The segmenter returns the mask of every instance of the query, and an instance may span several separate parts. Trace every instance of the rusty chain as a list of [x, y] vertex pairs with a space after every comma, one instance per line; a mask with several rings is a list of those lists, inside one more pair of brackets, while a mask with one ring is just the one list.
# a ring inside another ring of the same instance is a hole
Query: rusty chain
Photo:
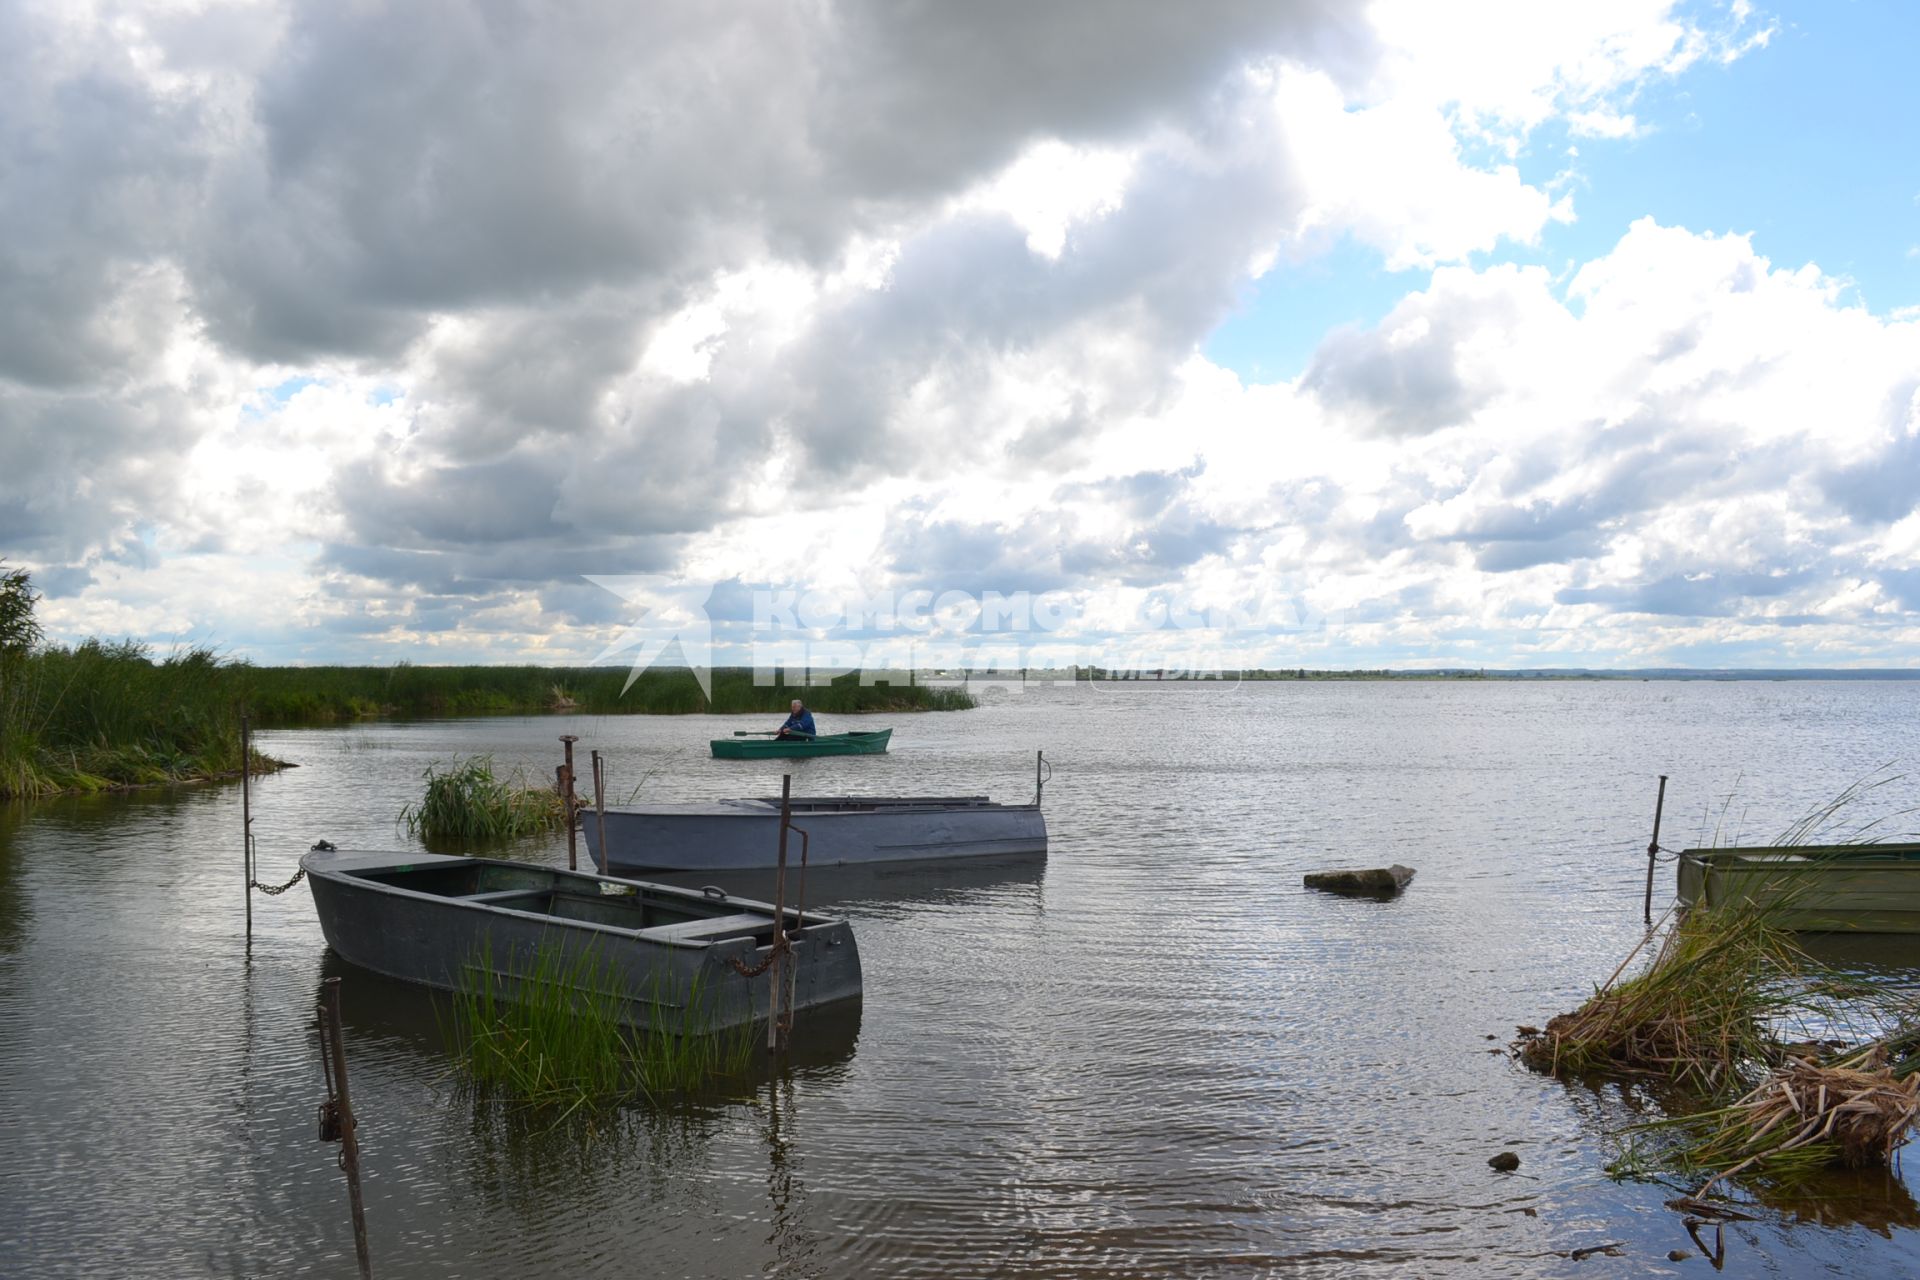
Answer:
[[791, 950], [791, 944], [788, 936], [783, 929], [778, 934], [775, 941], [769, 948], [766, 958], [757, 965], [751, 968], [742, 963], [738, 956], [728, 956], [730, 966], [743, 977], [750, 978], [759, 976], [768, 970], [777, 956]]
[[282, 894], [296, 886], [306, 875], [306, 870], [302, 867], [288, 882], [276, 887], [272, 887], [255, 880], [250, 881], [250, 886], [266, 895], [275, 896]]

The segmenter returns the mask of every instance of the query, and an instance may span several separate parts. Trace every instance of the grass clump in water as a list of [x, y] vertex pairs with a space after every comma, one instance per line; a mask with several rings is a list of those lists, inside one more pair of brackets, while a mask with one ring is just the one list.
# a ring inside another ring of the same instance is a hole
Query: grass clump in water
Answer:
[[463, 762], [457, 759], [446, 769], [430, 764], [424, 775], [426, 786], [421, 802], [404, 807], [400, 818], [408, 833], [429, 839], [496, 840], [564, 829], [567, 819], [565, 802], [553, 789], [528, 787], [519, 773], [505, 780], [495, 776], [491, 756], [477, 756]]
[[620, 998], [592, 949], [567, 956], [558, 947], [542, 945], [518, 972], [502, 972], [494, 965], [490, 946], [483, 946], [467, 966], [453, 1006], [453, 1028], [463, 1074], [475, 1085], [497, 1088], [526, 1101], [573, 1106], [622, 1094], [627, 1076]]
[[1622, 1155], [1608, 1167], [1615, 1177], [1646, 1177], [1662, 1172], [1707, 1179], [1691, 1198], [1701, 1202], [1715, 1185], [1736, 1177], [1759, 1185], [1788, 1186], [1830, 1169], [1886, 1166], [1907, 1138], [1920, 1108], [1920, 1062], [1910, 1033], [1877, 1040], [1854, 1033], [1855, 1027], [1913, 1026], [1915, 1012], [1910, 995], [1840, 974], [1810, 958], [1778, 923], [1779, 907], [1726, 906], [1682, 915], [1665, 930], [1646, 969], [1631, 978], [1610, 980], [1577, 1010], [1553, 1018], [1544, 1029], [1523, 1028], [1515, 1053], [1528, 1067], [1564, 1077], [1638, 1073], [1662, 1078], [1679, 1088], [1668, 1105], [1679, 1114], [1629, 1130]]
[[740, 1077], [755, 1057], [759, 1040], [757, 1023], [747, 1022], [726, 1029], [714, 1030], [711, 999], [703, 975], [695, 975], [684, 1006], [670, 1006], [655, 979], [653, 1005], [659, 1016], [651, 1024], [632, 1033], [632, 1064], [639, 1091], [653, 1098], [692, 1091], [715, 1080]]
[[684, 1006], [671, 1003], [654, 977], [646, 994], [655, 1016], [645, 1028], [632, 1028], [623, 1021], [629, 1002], [619, 970], [593, 946], [571, 952], [551, 942], [542, 944], [523, 963], [503, 971], [492, 962], [491, 948], [484, 945], [465, 969], [465, 982], [454, 998], [452, 1026], [461, 1075], [471, 1084], [534, 1105], [560, 1108], [563, 1114], [647, 1097], [657, 1099], [743, 1074], [753, 1059], [756, 1042], [753, 1022], [718, 1032], [711, 1030], [711, 999], [697, 978]]
[[1759, 1086], [1730, 1105], [1639, 1127], [1625, 1157], [1610, 1169], [1619, 1177], [1665, 1167], [1687, 1175], [1711, 1175], [1693, 1197], [1699, 1200], [1716, 1184], [1739, 1176], [1777, 1186], [1790, 1186], [1835, 1167], [1857, 1169], [1888, 1166], [1920, 1112], [1920, 1077], [1888, 1065], [1880, 1048], [1825, 1062], [1794, 1056], [1771, 1072]]
[[1751, 907], [1689, 913], [1640, 945], [1658, 941], [1653, 957], [1642, 972], [1623, 980], [1620, 976], [1640, 948], [1579, 1009], [1553, 1017], [1542, 1030], [1525, 1030], [1515, 1050], [1527, 1066], [1557, 1076], [1580, 1077], [1603, 1071], [1660, 1075], [1712, 1094], [1738, 1081], [1743, 1067], [1777, 1057], [1772, 1025], [1782, 1017], [1817, 1005], [1819, 1013], [1831, 1011], [1830, 984], [1813, 978], [1815, 966], [1767, 911]]
[[[1909, 1135], [1920, 1110], [1920, 1008], [1902, 987], [1852, 977], [1811, 958], [1784, 924], [1819, 886], [1810, 876], [1758, 887], [1752, 895], [1687, 911], [1647, 937], [1588, 1001], [1539, 1029], [1522, 1027], [1515, 1054], [1528, 1066], [1557, 1075], [1646, 1074], [1670, 1081], [1669, 1118], [1629, 1129], [1623, 1155], [1608, 1168], [1615, 1177], [1645, 1177], [1664, 1172], [1706, 1179], [1690, 1199], [1672, 1203], [1696, 1209], [1715, 1186], [1736, 1178], [1754, 1187], [1787, 1188], [1828, 1170], [1886, 1167]], [[1773, 847], [1804, 847], [1824, 839], [1856, 801], [1894, 780], [1882, 768], [1807, 815], [1776, 839]], [[1853, 843], [1866, 843], [1883, 818], [1848, 829]], [[1653, 957], [1632, 978], [1620, 975], [1650, 945]]]

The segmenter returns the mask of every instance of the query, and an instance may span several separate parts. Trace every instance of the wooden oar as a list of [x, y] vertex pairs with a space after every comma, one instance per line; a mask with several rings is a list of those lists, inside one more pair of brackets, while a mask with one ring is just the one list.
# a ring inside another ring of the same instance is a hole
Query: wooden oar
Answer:
[[[782, 731], [734, 731], [732, 736], [740, 737], [749, 736], [779, 736]], [[797, 731], [790, 731], [788, 736], [811, 740], [820, 735], [807, 734]]]

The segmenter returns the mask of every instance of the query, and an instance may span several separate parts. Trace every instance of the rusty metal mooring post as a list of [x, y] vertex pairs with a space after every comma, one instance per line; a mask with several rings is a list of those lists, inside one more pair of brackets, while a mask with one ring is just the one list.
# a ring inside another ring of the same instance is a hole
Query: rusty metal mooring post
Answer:
[[243, 895], [246, 901], [246, 937], [250, 946], [252, 917], [251, 904], [252, 885], [254, 881], [253, 846], [251, 835], [250, 794], [250, 730], [248, 713], [243, 707], [240, 718], [240, 738], [242, 774], [243, 844]]
[[347, 1177], [358, 1267], [363, 1280], [371, 1280], [371, 1266], [359, 1172], [356, 1121], [350, 1099], [340, 1004], [340, 977], [325, 979], [321, 1018], [321, 1045], [331, 1096], [322, 1110], [321, 1135], [323, 1141], [341, 1142], [340, 1163]]
[[564, 750], [564, 762], [560, 769], [558, 784], [566, 815], [569, 864], [569, 870], [577, 870], [577, 837], [576, 828], [578, 818], [573, 755], [573, 744], [578, 740], [576, 735], [560, 735]]
[[1652, 835], [1647, 851], [1648, 863], [1643, 911], [1644, 924], [1651, 925], [1651, 899], [1657, 854], [1659, 850], [1658, 842], [1664, 799], [1665, 786], [1668, 780], [1668, 775], [1660, 775], [1658, 793]]
[[768, 1049], [772, 1053], [781, 1047], [782, 1006], [784, 991], [782, 976], [785, 946], [785, 885], [788, 833], [791, 822], [791, 774], [783, 774], [777, 853], [774, 900], [775, 925], [770, 962]]
[[591, 764], [594, 787], [594, 799], [597, 818], [597, 835], [600, 851], [600, 870], [602, 875], [611, 875], [611, 853], [608, 845], [605, 824], [604, 789], [604, 762], [600, 752], [596, 749], [591, 752]]

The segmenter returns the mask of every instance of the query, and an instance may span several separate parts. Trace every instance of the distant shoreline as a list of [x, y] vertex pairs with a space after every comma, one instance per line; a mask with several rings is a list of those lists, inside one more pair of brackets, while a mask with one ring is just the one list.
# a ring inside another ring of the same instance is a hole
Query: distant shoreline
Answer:
[[[1311, 668], [1226, 670], [1218, 673], [1115, 671], [1100, 669], [1029, 671], [1026, 677], [1030, 682], [1170, 682], [1409, 681], [1624, 681], [1740, 681], [1863, 680], [1920, 681], [1920, 668], [1751, 668], [1653, 668], [1629, 669], [1546, 668], [1536, 669], [1451, 668], [1315, 669]], [[974, 681], [1019, 680], [1017, 673], [973, 676]]]

